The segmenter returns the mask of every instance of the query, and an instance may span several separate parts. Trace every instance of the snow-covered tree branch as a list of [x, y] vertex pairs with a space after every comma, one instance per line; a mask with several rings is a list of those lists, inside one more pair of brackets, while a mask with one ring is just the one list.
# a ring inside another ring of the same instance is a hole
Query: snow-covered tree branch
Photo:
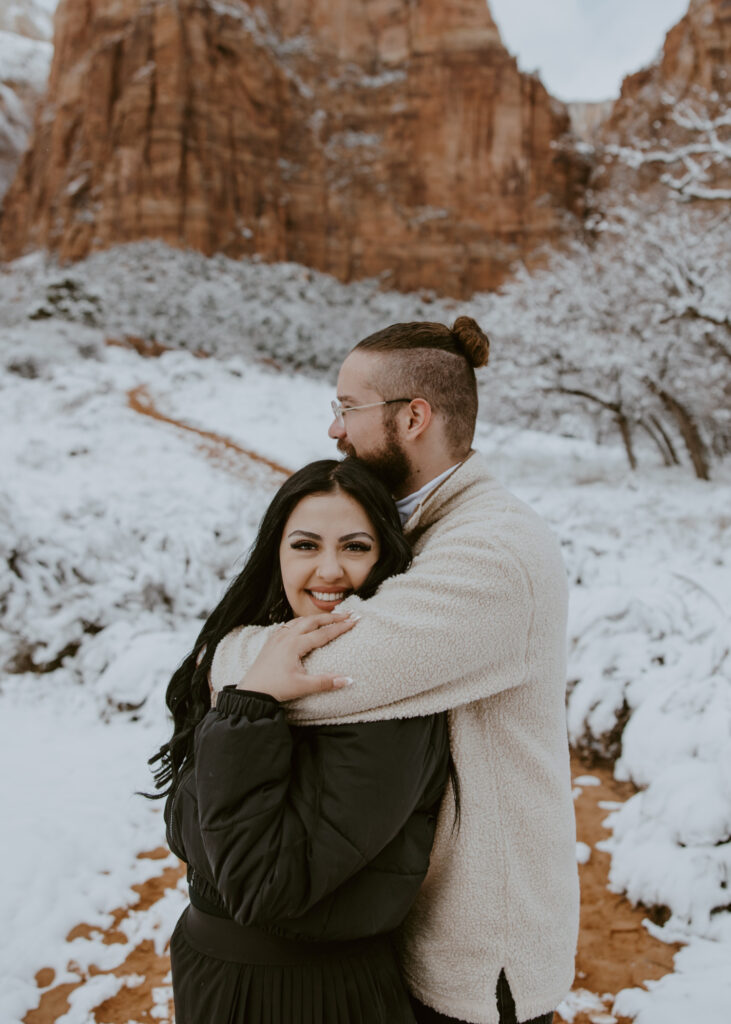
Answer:
[[[705, 109], [697, 110], [688, 100], [675, 105], [669, 115], [669, 122], [691, 137], [688, 142], [665, 138], [654, 144], [644, 138], [633, 145], [606, 145], [605, 152], [633, 169], [654, 165], [668, 168], [660, 177], [660, 181], [684, 199], [731, 200], [731, 188], [726, 187], [722, 176], [712, 172], [727, 167], [731, 158], [731, 111], [727, 109], [714, 116]], [[673, 99], [665, 99], [669, 104]]]

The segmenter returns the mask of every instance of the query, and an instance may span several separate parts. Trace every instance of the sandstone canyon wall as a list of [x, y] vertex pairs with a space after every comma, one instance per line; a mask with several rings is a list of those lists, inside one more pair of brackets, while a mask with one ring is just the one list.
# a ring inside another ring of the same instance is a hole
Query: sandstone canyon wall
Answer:
[[463, 295], [498, 285], [517, 256], [527, 258], [539, 243], [559, 240], [571, 213], [581, 212], [587, 166], [572, 149], [554, 145], [570, 127], [565, 107], [551, 98], [536, 77], [522, 74], [504, 46], [484, 0], [259, 0], [258, 5], [232, 0], [63, 0], [56, 14], [55, 52], [47, 99], [38, 116], [33, 142], [4, 201], [0, 223], [0, 255], [12, 259], [30, 248], [48, 247], [68, 261], [113, 244], [151, 236], [209, 253], [298, 261], [346, 280], [382, 273], [388, 286], [404, 289], [431, 287], [448, 294]]

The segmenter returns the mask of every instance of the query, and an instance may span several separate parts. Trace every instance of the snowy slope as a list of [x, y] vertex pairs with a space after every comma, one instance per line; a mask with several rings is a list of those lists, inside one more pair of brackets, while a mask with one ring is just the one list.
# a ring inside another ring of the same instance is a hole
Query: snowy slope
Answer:
[[[80, 920], [101, 926], [151, 867], [134, 856], [163, 842], [160, 808], [130, 794], [149, 784], [144, 761], [165, 735], [164, 684], [253, 536], [256, 521], [281, 477], [262, 466], [210, 459], [194, 435], [131, 410], [128, 393], [142, 385], [160, 413], [220, 434], [289, 468], [334, 452], [326, 434], [333, 380], [317, 379], [306, 352], [319, 338], [328, 366], [357, 336], [386, 323], [415, 316], [449, 320], [450, 304], [382, 293], [366, 282], [349, 289], [300, 267], [239, 265], [138, 247], [101, 256], [48, 285], [48, 270], [34, 257], [0, 275], [0, 414], [6, 426], [0, 446], [4, 474], [0, 496], [3, 620], [0, 657], [7, 670], [0, 691], [0, 792], [6, 836], [0, 864], [12, 882], [0, 893], [0, 916], [16, 939], [3, 953], [0, 1020], [17, 1022], [37, 998], [33, 974], [48, 964], [67, 977], [63, 937]], [[571, 581], [569, 726], [574, 742], [617, 757], [616, 772], [642, 788], [613, 818], [613, 884], [635, 901], [671, 909], [660, 936], [690, 940], [677, 959], [678, 971], [649, 990], [623, 992], [616, 1008], [646, 1024], [689, 1024], [687, 1006], [702, 1007], [704, 1024], [725, 1024], [731, 999], [725, 966], [731, 957], [727, 886], [731, 868], [731, 687], [728, 640], [731, 467], [720, 466], [714, 484], [698, 482], [679, 469], [649, 468], [641, 477], [628, 473], [619, 448], [492, 424], [484, 419], [477, 440], [498, 476], [549, 520], [561, 538]], [[219, 358], [198, 358], [184, 348], [149, 360], [104, 341], [126, 333], [205, 350], [220, 338]], [[289, 353], [287, 373], [254, 360], [282, 349]], [[200, 291], [190, 287], [185, 261], [194, 268]], [[309, 375], [291, 369], [296, 356]]]

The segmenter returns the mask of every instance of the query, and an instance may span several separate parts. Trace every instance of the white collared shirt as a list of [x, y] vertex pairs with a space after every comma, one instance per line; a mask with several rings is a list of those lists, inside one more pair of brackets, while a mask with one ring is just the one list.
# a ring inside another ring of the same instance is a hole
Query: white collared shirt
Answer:
[[401, 520], [403, 526], [419, 504], [444, 480], [462, 463], [458, 462], [435, 478], [429, 481], [418, 490], [402, 499], [395, 501]]

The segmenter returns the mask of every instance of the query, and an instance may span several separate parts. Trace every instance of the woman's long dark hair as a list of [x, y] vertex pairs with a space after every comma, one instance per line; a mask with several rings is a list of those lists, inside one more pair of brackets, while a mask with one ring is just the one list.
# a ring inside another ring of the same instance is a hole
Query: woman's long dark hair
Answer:
[[154, 770], [155, 788], [161, 792], [149, 795], [159, 798], [172, 794], [176, 788], [183, 767], [192, 760], [194, 730], [210, 708], [209, 670], [218, 644], [236, 626], [265, 625], [290, 620], [294, 616], [285, 595], [279, 564], [279, 546], [286, 522], [297, 504], [309, 495], [342, 491], [354, 498], [363, 508], [376, 530], [380, 543], [380, 557], [357, 592], [362, 599], [372, 596], [385, 578], [406, 571], [411, 561], [411, 549], [403, 534], [398, 513], [391, 495], [373, 472], [356, 459], [322, 460], [310, 463], [289, 477], [276, 494], [265, 514], [243, 570], [231, 583], [222, 599], [206, 620], [191, 651], [172, 676], [166, 691], [166, 703], [173, 716], [174, 727], [172, 736], [149, 761]]

